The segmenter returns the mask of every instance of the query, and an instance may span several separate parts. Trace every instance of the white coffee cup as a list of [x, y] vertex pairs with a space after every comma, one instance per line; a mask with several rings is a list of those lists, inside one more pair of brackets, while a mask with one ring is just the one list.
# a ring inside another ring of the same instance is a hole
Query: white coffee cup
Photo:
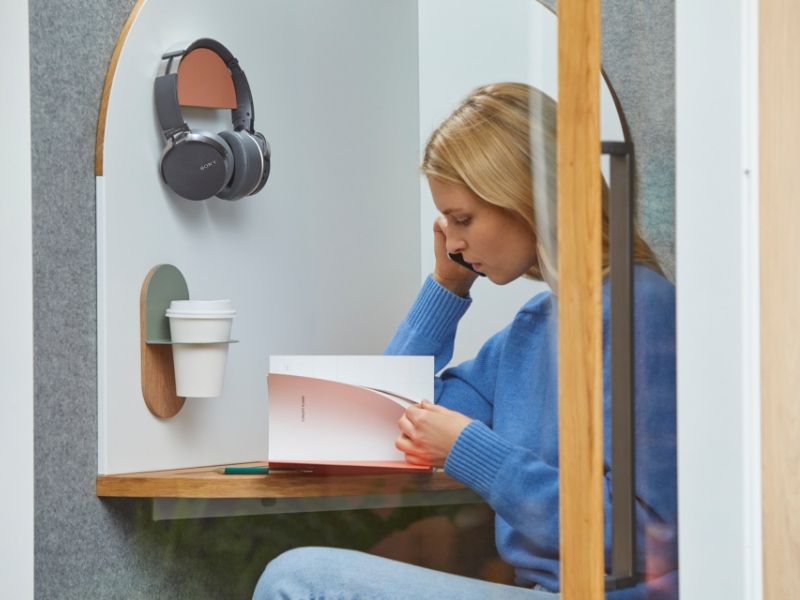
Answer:
[[233, 318], [236, 312], [233, 308], [230, 300], [182, 300], [172, 302], [166, 312], [170, 325], [177, 395], [185, 397], [207, 398], [220, 396], [222, 390]]
[[220, 396], [222, 392], [229, 344], [179, 344], [172, 344], [173, 357], [177, 396], [196, 398], [211, 398]]

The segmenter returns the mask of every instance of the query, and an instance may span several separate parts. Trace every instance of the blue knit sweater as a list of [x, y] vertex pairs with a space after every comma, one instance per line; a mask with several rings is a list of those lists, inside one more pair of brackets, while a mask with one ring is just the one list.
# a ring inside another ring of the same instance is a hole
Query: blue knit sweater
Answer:
[[[475, 358], [443, 371], [435, 380], [435, 402], [473, 418], [457, 439], [446, 460], [444, 471], [479, 493], [496, 512], [496, 542], [500, 556], [514, 568], [519, 585], [539, 584], [552, 592], [559, 588], [557, 365], [557, 297], [546, 291], [529, 300], [507, 327], [488, 339]], [[607, 593], [609, 599], [677, 598], [677, 534], [675, 372], [675, 288], [652, 269], [634, 266], [634, 341], [635, 453], [638, 586]], [[453, 294], [429, 278], [386, 350], [387, 354], [434, 355], [437, 373], [451, 360], [458, 322], [472, 301]], [[607, 283], [603, 289], [604, 405], [604, 485], [606, 565], [610, 564], [611, 515], [610, 450], [610, 386], [609, 291]]]

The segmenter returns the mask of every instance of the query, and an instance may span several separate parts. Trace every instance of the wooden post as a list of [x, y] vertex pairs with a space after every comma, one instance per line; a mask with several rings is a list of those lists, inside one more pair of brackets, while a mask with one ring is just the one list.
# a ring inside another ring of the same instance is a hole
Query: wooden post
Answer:
[[763, 579], [765, 600], [800, 598], [800, 577], [797, 573], [800, 555], [800, 438], [797, 431], [800, 424], [800, 288], [796, 259], [800, 253], [800, 205], [797, 188], [797, 165], [800, 160], [800, 46], [797, 35], [800, 24], [800, 7], [796, 0], [762, 0], [759, 4], [759, 70], [760, 188], [759, 193], [760, 223], [761, 415], [762, 421]]
[[603, 508], [602, 495], [602, 334], [601, 307], [601, 207], [599, 119], [600, 61], [600, 0], [560, 0], [558, 7], [559, 16], [558, 191], [559, 420], [561, 596], [564, 600], [601, 600], [604, 596]]

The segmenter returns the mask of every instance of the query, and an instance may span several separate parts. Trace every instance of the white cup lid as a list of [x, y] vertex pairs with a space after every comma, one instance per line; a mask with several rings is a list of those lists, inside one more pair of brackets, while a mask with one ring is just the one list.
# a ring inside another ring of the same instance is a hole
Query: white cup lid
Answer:
[[196, 312], [186, 312], [186, 313], [167, 310], [166, 313], [166, 317], [170, 318], [193, 319], [231, 319], [235, 316], [236, 312], [235, 310], [228, 311], [206, 312], [202, 313]]
[[231, 318], [237, 313], [232, 307], [232, 302], [228, 299], [222, 300], [172, 300], [166, 312], [166, 317], [197, 318]]
[[231, 299], [224, 299], [220, 300], [172, 300], [168, 310], [172, 311], [185, 313], [196, 312], [204, 313], [212, 311], [228, 311], [233, 310]]

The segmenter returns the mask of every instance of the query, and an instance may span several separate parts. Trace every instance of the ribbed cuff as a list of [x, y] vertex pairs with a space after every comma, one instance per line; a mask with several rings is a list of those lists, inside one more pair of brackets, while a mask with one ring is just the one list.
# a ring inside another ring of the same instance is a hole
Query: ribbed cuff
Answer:
[[459, 320], [465, 313], [473, 301], [469, 296], [465, 298], [451, 292], [439, 284], [429, 275], [426, 279], [419, 293], [406, 318], [407, 324], [415, 331], [432, 340], [440, 340], [452, 334], [456, 328]]
[[488, 498], [498, 471], [513, 448], [512, 444], [504, 440], [480, 421], [472, 421], [461, 433], [450, 451], [444, 466], [445, 472], [449, 475], [473, 489], [483, 497]]

